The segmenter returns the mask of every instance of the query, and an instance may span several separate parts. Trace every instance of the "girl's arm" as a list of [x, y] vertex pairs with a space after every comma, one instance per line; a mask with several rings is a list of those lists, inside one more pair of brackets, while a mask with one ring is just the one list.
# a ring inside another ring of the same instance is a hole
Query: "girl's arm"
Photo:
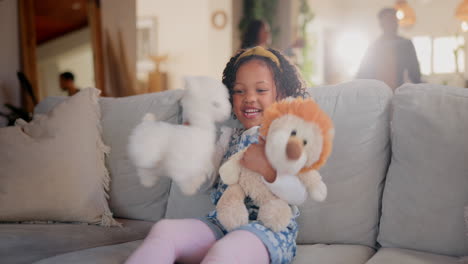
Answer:
[[241, 161], [242, 166], [264, 176], [265, 180], [270, 183], [274, 182], [276, 178], [276, 172], [271, 165], [267, 159], [265, 152], [265, 141], [261, 138], [259, 138], [259, 143], [255, 144], [251, 144], [245, 152]]

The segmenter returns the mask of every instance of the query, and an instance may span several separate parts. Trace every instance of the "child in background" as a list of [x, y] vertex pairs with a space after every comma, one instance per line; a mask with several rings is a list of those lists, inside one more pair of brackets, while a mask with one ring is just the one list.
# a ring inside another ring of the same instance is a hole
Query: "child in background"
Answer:
[[[248, 196], [244, 201], [249, 213], [249, 223], [234, 230], [228, 231], [221, 225], [217, 218], [216, 209], [203, 218], [197, 219], [163, 219], [156, 223], [143, 243], [126, 262], [129, 263], [188, 263], [291, 263], [296, 253], [296, 239], [298, 230], [296, 218], [299, 214], [297, 207], [292, 206], [293, 218], [286, 229], [276, 233], [257, 220], [258, 208]], [[273, 103], [286, 97], [303, 97], [305, 93], [305, 85], [297, 70], [282, 53], [273, 49], [268, 49], [258, 46], [250, 49], [240, 51], [229, 60], [223, 73], [223, 82], [230, 92], [234, 117], [238, 119], [243, 127], [232, 132], [227, 150], [222, 158], [223, 162], [237, 152], [253, 144], [245, 154], [242, 162], [244, 166], [263, 175], [275, 173], [258, 144], [258, 129], [263, 117], [263, 111]], [[212, 201], [216, 205], [227, 186], [217, 176], [214, 189], [211, 195]]]

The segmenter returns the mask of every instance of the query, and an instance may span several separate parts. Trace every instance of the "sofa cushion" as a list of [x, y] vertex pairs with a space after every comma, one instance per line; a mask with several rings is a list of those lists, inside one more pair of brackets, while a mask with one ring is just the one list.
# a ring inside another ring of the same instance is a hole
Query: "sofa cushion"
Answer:
[[168, 201], [166, 213], [165, 218], [179, 219], [182, 218], [197, 218], [206, 216], [208, 212], [214, 210], [215, 208], [211, 201], [210, 196], [210, 190], [204, 192], [200, 192], [192, 196], [188, 196], [184, 194], [176, 184], [172, 184]]
[[468, 89], [424, 84], [422, 85], [406, 85], [398, 89], [393, 99], [392, 144], [393, 153], [383, 196], [381, 224], [378, 240], [384, 247], [405, 248], [454, 256], [468, 255], [468, 239], [465, 233], [464, 208], [468, 203], [468, 118]]
[[366, 246], [354, 245], [335, 245], [315, 244], [313, 245], [298, 245], [297, 250], [297, 255], [293, 263], [296, 264], [307, 264], [311, 263], [330, 264], [363, 264], [372, 257], [376, 250]]
[[298, 243], [308, 244], [317, 243], [361, 244], [373, 247], [377, 236], [380, 202], [383, 182], [388, 166], [390, 156], [389, 129], [389, 105], [392, 95], [390, 88], [380, 81], [360, 80], [331, 86], [312, 88], [307, 91], [330, 116], [334, 123], [336, 133], [332, 153], [327, 163], [320, 171], [328, 188], [328, 198], [321, 203], [308, 199], [300, 209]]
[[365, 264], [393, 264], [397, 263], [412, 264], [461, 264], [458, 258], [451, 257], [439, 255], [417, 251], [401, 249], [393, 248], [382, 248]]
[[[91, 225], [59, 224], [0, 224], [0, 258], [2, 263], [16, 264], [25, 263], [31, 263], [38, 260], [69, 252], [102, 246], [109, 245], [142, 239], [146, 236], [154, 222], [149, 222], [133, 220], [117, 219], [124, 227], [114, 227], [108, 228], [99, 226]], [[96, 263], [92, 261], [90, 263]]]
[[[318, 263], [323, 264], [339, 264], [343, 263], [350, 264], [362, 264], [372, 257], [375, 251], [374, 249], [365, 246], [353, 245], [331, 245], [318, 244], [314, 245], [298, 245], [297, 251], [297, 255], [293, 263], [298, 264]], [[124, 262], [142, 242], [142, 240], [87, 249], [64, 254], [45, 259], [33, 264], [60, 264], [64, 263], [71, 264], [83, 264], [87, 263], [100, 264], [119, 264]]]
[[142, 242], [142, 240], [139, 240], [130, 242], [112, 245], [93, 248], [72, 252], [41, 260], [33, 264], [61, 264], [65, 263], [70, 264], [87, 264], [91, 263], [96, 264], [120, 264], [125, 262], [125, 261], [130, 255]]
[[100, 108], [98, 103], [99, 89], [84, 89], [75, 95], [60, 103], [47, 115], [34, 115], [34, 120], [28, 123], [22, 120], [17, 120], [17, 126], [0, 128], [0, 168], [0, 221], [63, 221], [72, 222], [77, 221], [108, 226], [117, 224], [112, 218], [107, 199], [110, 179], [105, 164], [105, 154], [108, 150], [101, 139]]
[[[144, 115], [149, 112], [154, 113], [158, 119], [173, 123], [179, 122], [179, 100], [183, 93], [180, 89], [171, 91], [120, 98], [101, 98], [100, 103], [102, 115], [103, 139], [106, 144], [111, 147], [111, 152], [106, 161], [111, 175], [110, 206], [115, 216], [124, 218], [153, 221], [158, 220], [164, 216], [171, 182], [168, 177], [162, 177], [158, 183], [153, 188], [146, 188], [141, 185], [137, 176], [136, 169], [128, 158], [127, 151], [128, 138], [132, 130], [141, 120]], [[49, 97], [42, 101], [36, 108], [35, 113], [41, 113], [48, 112], [53, 106], [63, 99], [59, 97]]]

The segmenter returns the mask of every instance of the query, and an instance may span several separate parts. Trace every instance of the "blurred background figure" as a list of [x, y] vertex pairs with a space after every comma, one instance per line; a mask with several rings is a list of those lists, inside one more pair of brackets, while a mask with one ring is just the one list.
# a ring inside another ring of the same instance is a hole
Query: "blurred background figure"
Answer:
[[258, 46], [269, 47], [271, 44], [271, 38], [270, 27], [266, 21], [260, 20], [253, 20], [248, 24], [247, 29], [242, 37], [242, 41], [241, 46], [242, 49]]
[[398, 22], [395, 9], [391, 8], [384, 8], [378, 13], [378, 17], [382, 33], [372, 45], [368, 49], [361, 64], [358, 72], [355, 78], [362, 79], [375, 79], [383, 81], [394, 90], [405, 82], [420, 83], [421, 79], [420, 69], [415, 49], [411, 40], [402, 37], [398, 35]]
[[59, 79], [60, 87], [62, 90], [67, 92], [70, 97], [80, 91], [79, 90], [75, 85], [75, 79], [74, 75], [70, 72], [63, 72], [62, 74], [61, 72]]

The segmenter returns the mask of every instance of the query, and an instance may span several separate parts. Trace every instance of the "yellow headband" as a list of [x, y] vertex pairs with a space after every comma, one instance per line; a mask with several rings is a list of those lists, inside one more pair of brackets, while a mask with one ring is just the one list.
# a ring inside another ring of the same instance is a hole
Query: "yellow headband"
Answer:
[[280, 69], [280, 64], [279, 60], [273, 53], [266, 49], [261, 46], [256, 46], [245, 51], [237, 58], [236, 62], [237, 64], [239, 60], [244, 57], [255, 55], [265, 57], [271, 59]]

